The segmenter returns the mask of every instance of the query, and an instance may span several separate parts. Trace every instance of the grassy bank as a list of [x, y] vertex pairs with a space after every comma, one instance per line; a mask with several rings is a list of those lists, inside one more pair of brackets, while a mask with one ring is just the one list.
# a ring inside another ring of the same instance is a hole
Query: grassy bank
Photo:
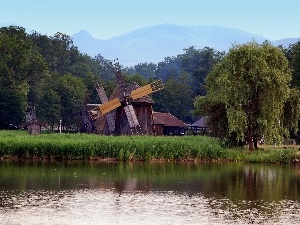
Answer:
[[106, 159], [131, 160], [142, 160], [165, 159], [170, 160], [201, 159], [218, 159], [221, 155], [222, 149], [217, 139], [202, 137], [175, 137], [141, 136], [106, 136], [83, 134], [60, 134], [56, 133], [52, 134], [43, 134], [35, 136], [31, 136], [23, 131], [0, 131], [0, 157], [6, 157], [11, 156], [23, 158], [50, 158], [73, 159], [89, 159], [93, 158]]
[[218, 139], [204, 136], [165, 137], [159, 136], [106, 136], [83, 134], [60, 134], [56, 133], [33, 136], [29, 135], [26, 131], [0, 131], [0, 158], [7, 158], [13, 157], [24, 158], [40, 158], [44, 159], [48, 158], [61, 159], [100, 159], [107, 160], [107, 159], [118, 160], [209, 160], [213, 161], [218, 160], [256, 162], [288, 163], [295, 159], [300, 157], [297, 153], [299, 150], [292, 148], [283, 148], [277, 147], [261, 150], [257, 150], [251, 153], [244, 149], [224, 149]]

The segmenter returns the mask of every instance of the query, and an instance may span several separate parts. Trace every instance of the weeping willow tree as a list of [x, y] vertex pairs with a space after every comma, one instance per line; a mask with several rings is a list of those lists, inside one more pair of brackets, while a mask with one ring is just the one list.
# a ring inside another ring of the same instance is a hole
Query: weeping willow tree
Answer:
[[299, 101], [297, 101], [297, 95], [299, 98], [299, 91], [290, 89], [291, 72], [284, 54], [279, 48], [273, 46], [266, 42], [262, 44], [253, 42], [241, 45], [234, 45], [229, 51], [222, 61], [213, 68], [206, 78], [207, 90], [207, 94], [205, 101], [199, 97], [195, 101], [196, 112], [203, 112], [208, 102], [212, 104], [215, 102], [224, 106], [227, 119], [226, 124], [227, 133], [230, 134], [234, 133], [239, 140], [246, 140], [249, 146], [249, 150], [253, 150], [257, 145], [257, 138], [263, 134], [267, 142], [274, 143], [281, 143], [284, 135], [288, 135], [289, 129], [296, 126], [299, 114]]

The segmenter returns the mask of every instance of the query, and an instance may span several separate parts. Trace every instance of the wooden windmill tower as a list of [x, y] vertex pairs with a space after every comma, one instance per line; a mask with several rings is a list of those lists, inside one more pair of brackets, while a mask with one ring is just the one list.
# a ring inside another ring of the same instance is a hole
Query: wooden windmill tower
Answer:
[[88, 111], [91, 118], [94, 121], [95, 133], [122, 135], [153, 134], [153, 127], [152, 106], [154, 102], [152, 100], [148, 95], [160, 90], [163, 89], [163, 84], [161, 80], [156, 81], [145, 86], [141, 87], [134, 83], [125, 88], [122, 74], [119, 68], [116, 72], [116, 78], [118, 86], [114, 90], [112, 94], [108, 99], [106, 94], [104, 88], [97, 84], [96, 88], [100, 99], [102, 103], [100, 106]]
[[35, 107], [28, 109], [28, 111], [26, 113], [26, 122], [22, 125], [25, 127], [27, 127], [28, 131], [29, 134], [34, 135], [40, 134], [41, 130], [41, 125], [39, 121], [38, 121], [36, 116]]

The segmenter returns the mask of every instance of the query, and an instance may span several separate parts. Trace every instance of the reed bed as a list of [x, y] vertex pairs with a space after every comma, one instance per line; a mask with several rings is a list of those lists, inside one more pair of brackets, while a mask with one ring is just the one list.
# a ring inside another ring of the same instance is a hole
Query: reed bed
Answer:
[[128, 160], [179, 160], [207, 159], [209, 160], [221, 158], [222, 149], [218, 139], [200, 136], [172, 137], [150, 136], [109, 136], [82, 134], [78, 133], [76, 134], [58, 133], [35, 135], [30, 135], [24, 131], [0, 131], [0, 157], [5, 158], [9, 157], [28, 158], [44, 158], [67, 159], [95, 159]]
[[228, 149], [221, 147], [223, 146], [219, 139], [205, 136], [109, 136], [82, 134], [78, 133], [74, 134], [62, 133], [63, 134], [56, 133], [36, 135], [30, 135], [25, 131], [1, 131], [0, 132], [0, 158], [27, 158], [72, 160], [81, 159], [88, 160], [92, 159], [105, 160], [116, 160], [121, 161], [138, 160], [157, 161], [161, 160], [166, 161], [236, 161], [268, 163], [289, 163], [296, 159], [300, 159], [299, 151], [295, 148], [268, 148], [264, 150], [257, 150], [250, 152], [242, 148], [238, 149]]
[[229, 161], [240, 161], [252, 163], [282, 163], [284, 164], [298, 161], [300, 157], [297, 150], [294, 148], [272, 148], [264, 149], [263, 148], [249, 152], [248, 150], [242, 149], [229, 149], [225, 151], [223, 156]]

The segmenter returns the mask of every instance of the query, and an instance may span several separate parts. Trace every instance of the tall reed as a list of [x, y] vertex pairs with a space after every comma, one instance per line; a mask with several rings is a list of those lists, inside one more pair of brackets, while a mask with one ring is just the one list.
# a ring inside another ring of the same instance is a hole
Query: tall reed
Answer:
[[46, 158], [77, 159], [85, 159], [98, 158], [102, 159], [109, 158], [121, 160], [151, 160], [155, 159], [159, 160], [163, 159], [168, 160], [203, 159], [218, 159], [221, 155], [222, 149], [217, 139], [209, 137], [198, 136], [176, 137], [148, 136], [109, 136], [82, 134], [68, 134], [64, 133], [44, 134], [33, 136], [29, 135], [25, 132], [17, 131], [0, 131], [0, 156], [4, 157], [11, 156], [33, 158]]
[[176, 161], [193, 160], [210, 161], [219, 160], [234, 161], [257, 162], [267, 162], [271, 163], [276, 162], [283, 163], [287, 163], [296, 158], [300, 158], [300, 156], [295, 149], [278, 149], [256, 150], [250, 153], [249, 151], [241, 149], [226, 149], [221, 147], [222, 145], [218, 139], [212, 137], [202, 136], [108, 136], [85, 134], [75, 133], [77, 134], [59, 133], [44, 134], [32, 136], [25, 131], [0, 131], [0, 157], [5, 158], [9, 157], [28, 158], [44, 158], [67, 159], [107, 159], [124, 161], [133, 160], [159, 160]]

